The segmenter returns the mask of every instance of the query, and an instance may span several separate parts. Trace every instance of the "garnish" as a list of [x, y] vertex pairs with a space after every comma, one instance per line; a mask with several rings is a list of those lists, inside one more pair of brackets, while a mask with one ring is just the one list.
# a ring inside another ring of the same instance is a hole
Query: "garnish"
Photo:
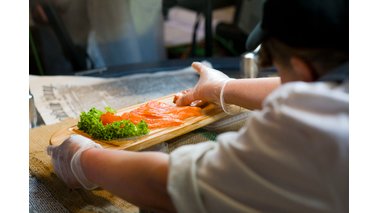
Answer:
[[147, 134], [149, 130], [147, 123], [143, 120], [135, 124], [129, 120], [121, 120], [108, 123], [104, 125], [100, 117], [104, 114], [115, 114], [116, 112], [115, 110], [109, 107], [105, 107], [106, 113], [93, 107], [87, 112], [82, 112], [80, 116], [80, 120], [77, 125], [79, 129], [83, 131], [89, 135], [94, 139], [110, 140], [120, 138], [139, 136]]

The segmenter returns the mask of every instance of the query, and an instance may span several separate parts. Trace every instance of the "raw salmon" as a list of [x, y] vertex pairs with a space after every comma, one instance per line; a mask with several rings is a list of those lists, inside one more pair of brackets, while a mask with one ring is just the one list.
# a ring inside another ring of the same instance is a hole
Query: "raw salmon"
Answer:
[[190, 106], [186, 106], [180, 107], [161, 102], [155, 101], [151, 101], [136, 109], [125, 113], [120, 116], [116, 115], [113, 113], [108, 112], [102, 115], [101, 118], [102, 123], [105, 125], [112, 122], [122, 120], [129, 120], [135, 124], [136, 124], [143, 120], [147, 123], [149, 128], [151, 129], [169, 127], [173, 126], [177, 126], [183, 123], [186, 118], [192, 117], [201, 115], [201, 108], [197, 107]]

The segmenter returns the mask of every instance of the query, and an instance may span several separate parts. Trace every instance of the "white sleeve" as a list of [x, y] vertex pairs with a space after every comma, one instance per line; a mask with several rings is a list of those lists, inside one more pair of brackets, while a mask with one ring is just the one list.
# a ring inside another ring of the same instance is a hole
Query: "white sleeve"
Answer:
[[196, 173], [197, 167], [196, 163], [207, 151], [212, 149], [216, 144], [213, 142], [206, 142], [201, 144], [191, 145], [187, 145], [179, 148], [172, 153], [170, 157], [170, 163], [168, 185], [168, 191], [175, 205], [177, 211], [182, 213], [186, 212], [190, 213], [195, 212], [199, 213], [206, 212], [203, 205], [200, 196], [199, 188]]
[[168, 186], [169, 192], [178, 212], [345, 212], [348, 208], [348, 108], [342, 100], [338, 103], [319, 111], [313, 110], [306, 105], [306, 110], [300, 105], [292, 103], [298, 98], [305, 98], [300, 103], [316, 103], [317, 95], [313, 96], [295, 94], [296, 98], [291, 97], [285, 97], [284, 101], [277, 97], [266, 103], [263, 110], [252, 113], [245, 127], [238, 132], [231, 132], [218, 135], [216, 143], [212, 142], [181, 147], [171, 153]]

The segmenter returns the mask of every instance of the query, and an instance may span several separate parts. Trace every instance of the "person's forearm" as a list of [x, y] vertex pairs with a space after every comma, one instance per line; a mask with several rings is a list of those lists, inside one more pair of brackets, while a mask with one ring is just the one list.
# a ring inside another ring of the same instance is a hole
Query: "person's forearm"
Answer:
[[280, 86], [281, 82], [279, 77], [271, 77], [269, 78], [265, 78], [243, 79], [239, 79], [232, 81], [228, 82], [225, 88], [224, 93], [224, 101], [228, 104], [232, 104], [236, 105], [241, 106], [248, 109], [261, 109], [263, 100], [275, 89]]
[[151, 209], [158, 211], [171, 212], [175, 210], [167, 191], [168, 165], [169, 157], [167, 154], [155, 152], [141, 152], [119, 151], [114, 151], [99, 149], [90, 149], [82, 154], [81, 162], [84, 172], [88, 179], [96, 184], [130, 202], [140, 207]]

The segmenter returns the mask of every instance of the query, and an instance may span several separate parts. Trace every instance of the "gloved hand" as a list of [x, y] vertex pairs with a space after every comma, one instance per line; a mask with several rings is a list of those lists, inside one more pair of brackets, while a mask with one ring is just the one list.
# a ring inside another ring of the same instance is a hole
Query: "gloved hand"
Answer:
[[217, 70], [208, 67], [198, 62], [193, 62], [192, 66], [200, 76], [199, 80], [193, 89], [185, 90], [180, 93], [176, 95], [175, 100], [176, 105], [179, 106], [191, 105], [192, 102], [200, 100], [204, 102], [220, 103], [220, 92], [222, 87], [227, 81], [232, 80], [228, 76], [221, 72]]
[[68, 187], [73, 188], [80, 188], [84, 187], [87, 191], [98, 187], [89, 181], [86, 177], [82, 170], [80, 158], [82, 153], [87, 150], [91, 148], [102, 148], [102, 146], [87, 138], [80, 135], [72, 135], [61, 144], [62, 145], [56, 146], [48, 146], [47, 151], [48, 155], [52, 156], [52, 162], [54, 170], [58, 177], [63, 180]]

